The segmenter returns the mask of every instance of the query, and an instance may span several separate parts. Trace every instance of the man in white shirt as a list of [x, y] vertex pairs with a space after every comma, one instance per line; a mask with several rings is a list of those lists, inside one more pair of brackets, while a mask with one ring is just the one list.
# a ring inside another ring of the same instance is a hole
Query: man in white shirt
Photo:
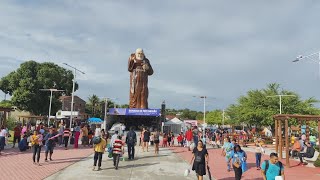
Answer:
[[121, 135], [124, 135], [126, 127], [123, 123], [121, 126]]
[[112, 147], [114, 143], [118, 136], [118, 131], [115, 131], [115, 133], [111, 138], [110, 143], [110, 147]]

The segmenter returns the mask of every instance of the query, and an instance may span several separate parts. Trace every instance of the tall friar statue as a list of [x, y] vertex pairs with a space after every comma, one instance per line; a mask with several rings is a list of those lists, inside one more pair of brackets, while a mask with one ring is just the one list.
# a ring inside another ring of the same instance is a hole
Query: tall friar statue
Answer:
[[144, 49], [138, 48], [135, 53], [132, 53], [129, 58], [128, 63], [128, 70], [130, 73], [130, 93], [129, 108], [136, 108], [147, 109], [148, 107], [148, 94], [149, 96], [148, 87], [148, 76], [152, 75], [153, 73], [154, 72], [149, 60], [146, 57], [143, 50]]

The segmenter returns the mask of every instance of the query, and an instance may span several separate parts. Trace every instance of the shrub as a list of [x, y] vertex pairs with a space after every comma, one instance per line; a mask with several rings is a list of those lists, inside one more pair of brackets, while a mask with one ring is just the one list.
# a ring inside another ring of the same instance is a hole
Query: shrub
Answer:
[[316, 167], [320, 167], [320, 155], [317, 160], [314, 162], [314, 166]]

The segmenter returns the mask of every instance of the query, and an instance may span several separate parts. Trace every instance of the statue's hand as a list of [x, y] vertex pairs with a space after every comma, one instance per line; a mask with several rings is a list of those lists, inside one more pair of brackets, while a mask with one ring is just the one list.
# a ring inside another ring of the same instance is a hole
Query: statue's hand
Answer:
[[131, 54], [130, 59], [130, 61], [135, 61], [135, 55], [133, 54]]
[[148, 64], [143, 64], [142, 68], [147, 71], [148, 69], [149, 71], [149, 67]]

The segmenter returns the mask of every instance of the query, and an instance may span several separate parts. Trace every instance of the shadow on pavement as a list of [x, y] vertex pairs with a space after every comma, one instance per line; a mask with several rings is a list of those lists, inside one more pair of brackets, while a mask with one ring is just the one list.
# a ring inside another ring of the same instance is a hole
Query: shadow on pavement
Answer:
[[[120, 163], [118, 169], [118, 170], [125, 169], [140, 167], [149, 166], [159, 164], [161, 163], [146, 163], [144, 164], [135, 164], [123, 166], [122, 167]], [[102, 170], [106, 170], [115, 169], [114, 167], [111, 167], [107, 168], [102, 168]]]
[[146, 156], [135, 158], [137, 160], [141, 159], [152, 158], [163, 157], [170, 156], [168, 155], [161, 155], [155, 156], [157, 155], [154, 155], [150, 156]]

